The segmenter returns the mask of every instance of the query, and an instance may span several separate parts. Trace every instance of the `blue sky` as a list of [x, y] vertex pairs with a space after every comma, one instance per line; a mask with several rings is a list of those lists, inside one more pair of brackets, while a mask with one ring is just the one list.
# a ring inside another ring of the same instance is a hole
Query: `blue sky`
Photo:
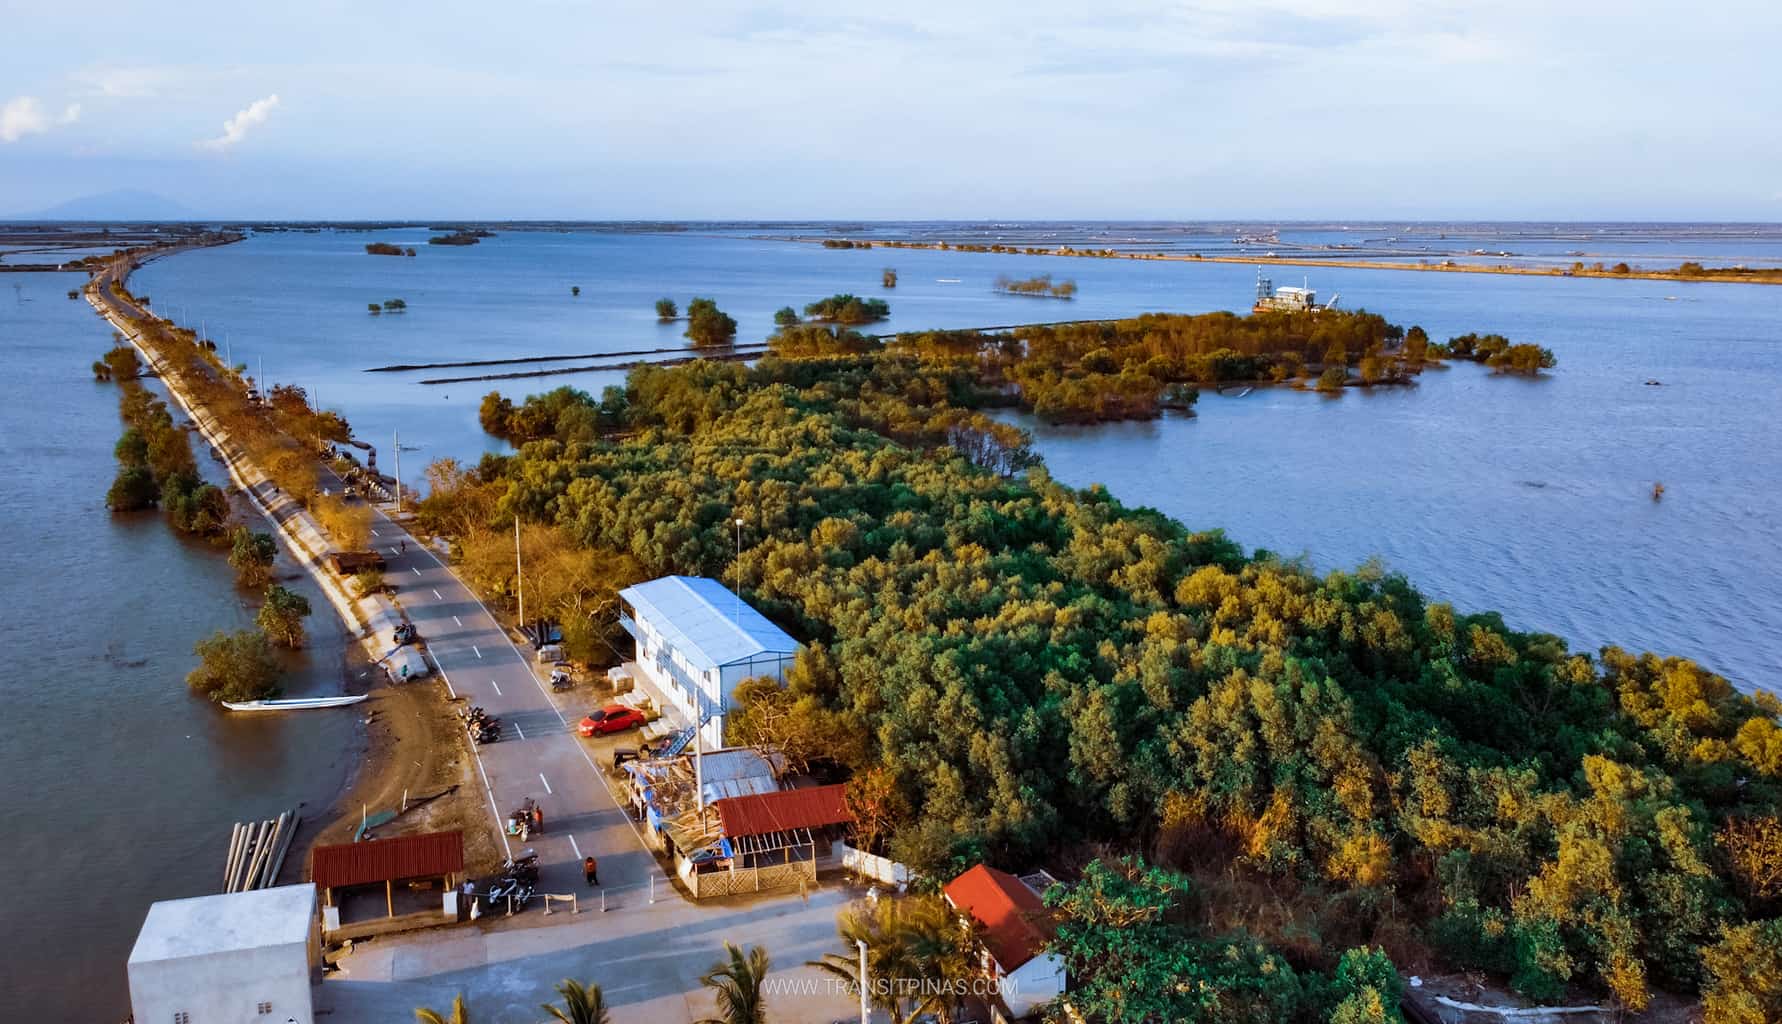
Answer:
[[268, 218], [1485, 218], [1782, 220], [1782, 4], [1741, 2], [1683, 5], [1328, 0], [1184, 3], [910, 0], [898, 4], [533, 2], [51, 4], [0, 0], [0, 215], [24, 213], [85, 194], [130, 188], [155, 192], [207, 216]]

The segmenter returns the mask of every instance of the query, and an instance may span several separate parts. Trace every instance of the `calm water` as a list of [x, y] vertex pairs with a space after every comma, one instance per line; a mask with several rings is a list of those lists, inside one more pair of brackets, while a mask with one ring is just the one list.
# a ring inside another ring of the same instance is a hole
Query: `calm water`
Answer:
[[[1582, 648], [1608, 642], [1694, 656], [1746, 686], [1779, 687], [1782, 487], [1782, 290], [1764, 287], [1328, 270], [1312, 271], [1313, 286], [1442, 338], [1469, 330], [1496, 331], [1553, 347], [1561, 368], [1539, 381], [1498, 378], [1471, 364], [1425, 374], [1418, 387], [1331, 398], [1263, 389], [1241, 399], [1204, 395], [1199, 418], [1069, 429], [1033, 427], [1054, 474], [1074, 484], [1104, 483], [1129, 504], [1157, 506], [1194, 527], [1222, 527], [1246, 545], [1305, 555], [1325, 569], [1379, 557], [1433, 595], [1467, 609], [1498, 608], [1514, 626], [1555, 631]], [[183, 692], [193, 639], [251, 615], [218, 554], [177, 540], [158, 519], [114, 520], [101, 507], [116, 436], [115, 390], [90, 383], [86, 366], [105, 344], [106, 328], [64, 294], [72, 276], [0, 278], [0, 336], [13, 360], [0, 413], [6, 478], [0, 517], [15, 541], [0, 558], [11, 650], [31, 650], [0, 683], [27, 726], [0, 744], [0, 767], [9, 777], [0, 865], [15, 880], [39, 877], [100, 882], [100, 903], [69, 895], [54, 910], [9, 900], [0, 927], [34, 939], [0, 962], [0, 991], [26, 993], [20, 1004], [115, 1017], [123, 1011], [122, 961], [148, 900], [211, 890], [228, 822], [331, 793], [353, 725], [349, 715], [257, 723], [227, 721]], [[366, 374], [383, 363], [618, 351], [681, 345], [680, 326], [655, 323], [653, 300], [708, 295], [738, 319], [743, 341], [767, 335], [773, 310], [844, 291], [889, 298], [891, 331], [1244, 307], [1254, 286], [1253, 268], [888, 250], [841, 251], [748, 237], [774, 228], [667, 234], [505, 232], [472, 248], [426, 247], [427, 230], [268, 235], [151, 264], [133, 282], [159, 309], [199, 325], [253, 370], [315, 390], [387, 458], [392, 430], [402, 430], [404, 479], [417, 483], [425, 460], [498, 448], [476, 425], [476, 402], [494, 386], [516, 396], [566, 383], [597, 391], [620, 373], [431, 387], [419, 378], [475, 371]], [[1776, 239], [1708, 231], [1642, 236], [1618, 229], [1615, 248], [1755, 263], [1776, 252]], [[1079, 282], [1074, 303], [992, 294], [993, 278], [1042, 273]], [[1494, 243], [1478, 228], [1460, 246], [1560, 251], [1587, 247], [1565, 237]], [[364, 255], [363, 244], [379, 239], [418, 246], [415, 259]], [[74, 994], [63, 980], [73, 964], [107, 983]], [[406, 299], [408, 313], [369, 317], [368, 301]], [[312, 668], [304, 686], [335, 686], [337, 665]], [[895, 292], [878, 288], [884, 266], [901, 273]]]
[[[194, 641], [216, 629], [248, 626], [253, 612], [220, 551], [177, 537], [157, 514], [113, 518], [102, 503], [114, 471], [111, 450], [121, 429], [115, 386], [94, 384], [87, 366], [108, 345], [109, 329], [82, 303], [63, 297], [76, 276], [12, 274], [0, 279], [0, 343], [9, 369], [0, 378], [0, 496], [0, 644], [8, 653], [0, 693], [10, 724], [0, 742], [0, 874], [10, 885], [0, 905], [0, 1018], [117, 1022], [129, 1011], [124, 963], [150, 901], [218, 891], [230, 823], [332, 798], [344, 779], [355, 720], [350, 713], [235, 720], [188, 694], [184, 682]], [[291, 693], [338, 692], [342, 629], [306, 576], [284, 581], [310, 598], [312, 652], [295, 660], [286, 684]], [[295, 573], [281, 553], [281, 574]]]

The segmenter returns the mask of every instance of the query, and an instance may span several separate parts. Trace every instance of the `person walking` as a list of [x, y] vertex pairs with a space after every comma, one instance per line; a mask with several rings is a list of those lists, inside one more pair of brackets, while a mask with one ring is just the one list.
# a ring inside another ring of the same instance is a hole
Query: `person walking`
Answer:
[[596, 859], [592, 856], [586, 856], [583, 863], [585, 880], [589, 887], [596, 887], [599, 885], [597, 872], [597, 864]]

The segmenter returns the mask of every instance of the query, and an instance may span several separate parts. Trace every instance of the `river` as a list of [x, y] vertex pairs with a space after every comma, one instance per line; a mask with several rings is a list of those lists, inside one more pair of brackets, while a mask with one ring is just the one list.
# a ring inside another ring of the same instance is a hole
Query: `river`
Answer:
[[[1782, 601], [1776, 597], [1782, 534], [1782, 289], [1761, 286], [1403, 272], [1276, 267], [1276, 281], [1311, 285], [1440, 338], [1476, 329], [1552, 347], [1561, 365], [1537, 381], [1497, 376], [1469, 363], [1425, 373], [1417, 386], [1327, 397], [1263, 388], [1241, 398], [1203, 395], [1199, 417], [1081, 428], [1030, 426], [1054, 475], [1078, 486], [1101, 482], [1128, 504], [1156, 506], [1195, 528], [1225, 528], [1236, 540], [1339, 569], [1373, 557], [1463, 610], [1499, 609], [1513, 626], [1556, 632], [1583, 650], [1608, 642], [1694, 657], [1746, 688], [1782, 689]], [[21, 728], [0, 747], [10, 793], [0, 809], [5, 877], [49, 894], [5, 901], [0, 926], [34, 938], [0, 962], [0, 990], [54, 1017], [119, 1018], [124, 1010], [123, 961], [148, 901], [215, 890], [229, 822], [333, 795], [357, 729], [352, 714], [231, 721], [184, 693], [191, 643], [212, 629], [243, 624], [253, 613], [220, 554], [176, 538], [157, 517], [114, 519], [102, 507], [118, 427], [115, 387], [93, 384], [86, 367], [105, 345], [107, 327], [62, 294], [78, 277], [18, 274], [0, 278], [0, 339], [13, 359], [0, 412], [6, 475], [0, 518], [15, 540], [0, 557], [13, 668], [0, 687]], [[1247, 307], [1256, 273], [1246, 265], [1058, 258], [930, 251], [838, 250], [750, 236], [794, 231], [751, 227], [673, 233], [504, 231], [474, 247], [426, 246], [427, 229], [267, 234], [150, 263], [131, 286], [274, 382], [302, 384], [346, 416], [388, 469], [392, 433], [402, 431], [404, 479], [418, 484], [426, 459], [502, 449], [476, 426], [476, 403], [492, 387], [516, 396], [566, 383], [593, 390], [623, 380], [617, 371], [494, 383], [420, 385], [420, 378], [474, 371], [363, 373], [375, 365], [679, 346], [682, 325], [656, 322], [653, 300], [708, 295], [739, 320], [742, 341], [765, 337], [775, 309], [846, 291], [889, 300], [892, 331]], [[1585, 232], [1474, 233], [1442, 244], [1611, 260], [1620, 252], [1772, 262], [1782, 233], [1614, 229], [1612, 245], [1591, 251]], [[993, 294], [992, 280], [1042, 273], [1079, 283], [1073, 302]], [[337, 687], [339, 666], [317, 657], [293, 689]], [[365, 255], [376, 239], [417, 247], [414, 258]], [[1154, 238], [1141, 232], [1076, 228], [1072, 238]], [[874, 227], [870, 233], [933, 237], [934, 226]], [[366, 303], [404, 298], [407, 312], [370, 316]], [[335, 621], [312, 589], [316, 633]], [[899, 270], [897, 289], [880, 289], [883, 267]], [[1318, 245], [1326, 227], [1282, 242]]]

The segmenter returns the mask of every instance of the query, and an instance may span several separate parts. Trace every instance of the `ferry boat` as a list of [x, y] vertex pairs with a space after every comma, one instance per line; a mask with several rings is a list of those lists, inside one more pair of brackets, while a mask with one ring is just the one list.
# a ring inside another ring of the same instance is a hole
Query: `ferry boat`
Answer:
[[1305, 287], [1284, 286], [1275, 288], [1271, 279], [1258, 268], [1255, 300], [1252, 313], [1275, 312], [1318, 312], [1335, 309], [1339, 296], [1334, 293], [1328, 302], [1322, 305], [1317, 303], [1315, 291], [1309, 288], [1309, 281]]

